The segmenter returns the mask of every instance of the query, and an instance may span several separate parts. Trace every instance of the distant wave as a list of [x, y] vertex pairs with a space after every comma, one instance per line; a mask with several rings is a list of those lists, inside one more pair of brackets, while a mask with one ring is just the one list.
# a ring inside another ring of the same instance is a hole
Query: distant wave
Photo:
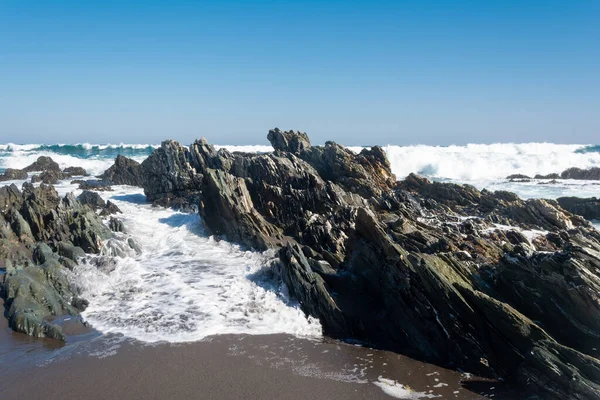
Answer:
[[389, 145], [384, 147], [394, 172], [400, 180], [412, 172], [430, 177], [460, 181], [473, 181], [502, 179], [511, 174], [521, 174], [532, 176], [539, 174], [559, 173], [570, 167], [588, 168], [600, 166], [600, 151], [590, 150], [595, 148], [600, 150], [600, 146], [572, 145], [563, 145], [548, 143], [527, 143], [521, 144], [505, 143], [487, 145], [477, 144], [471, 144], [464, 146], [397, 146]]
[[591, 146], [586, 146], [580, 149], [576, 150], [577, 153], [599, 153], [600, 151], [600, 145], [589, 145]]
[[[384, 146], [392, 167], [392, 171], [401, 179], [413, 172], [436, 179], [471, 182], [498, 180], [512, 174], [523, 174], [531, 176], [539, 174], [559, 173], [570, 167], [588, 168], [600, 165], [600, 145], [586, 145], [582, 144], [568, 145], [545, 143], [499, 143], [486, 145], [482, 144], [470, 144], [463, 146], [428, 146], [424, 145], [404, 146], [390, 145]], [[52, 145], [40, 144], [0, 144], [0, 168], [22, 168], [30, 164], [41, 155], [50, 156], [62, 166], [82, 166], [89, 169], [91, 173], [101, 173], [112, 164], [115, 157], [119, 154], [132, 158], [140, 162], [150, 155], [159, 145], [147, 144], [56, 144]], [[215, 145], [216, 149], [225, 148], [233, 152], [265, 153], [272, 151], [272, 147], [267, 145]], [[355, 152], [360, 152], [364, 147], [348, 147]]]
[[87, 143], [75, 144], [54, 144], [50, 145], [42, 144], [28, 144], [22, 145], [9, 143], [0, 145], [0, 152], [7, 152], [11, 153], [18, 152], [24, 153], [41, 152], [47, 152], [83, 158], [88, 158], [94, 156], [116, 157], [116, 155], [121, 154], [127, 156], [141, 155], [144, 154], [148, 155], [159, 145], [139, 144], [91, 144]]

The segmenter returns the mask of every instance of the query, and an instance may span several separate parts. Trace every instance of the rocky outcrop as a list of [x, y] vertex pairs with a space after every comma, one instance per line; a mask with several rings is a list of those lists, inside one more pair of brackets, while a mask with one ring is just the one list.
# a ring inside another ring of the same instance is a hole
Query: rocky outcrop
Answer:
[[103, 208], [106, 206], [106, 203], [98, 193], [87, 190], [84, 190], [76, 199], [82, 204], [86, 204], [95, 210]]
[[57, 184], [59, 180], [63, 179], [63, 175], [61, 171], [48, 170], [38, 174], [32, 176], [31, 182], [36, 183], [41, 182], [46, 184], [51, 185]]
[[23, 171], [28, 172], [39, 172], [48, 171], [61, 172], [60, 167], [51, 157], [45, 156], [40, 156], [35, 162], [28, 166], [23, 169]]
[[[600, 167], [593, 167], [589, 169], [584, 169], [573, 167], [566, 170], [561, 173], [552, 173], [544, 175], [540, 174], [536, 174], [533, 179], [548, 179], [554, 180], [559, 179], [567, 179], [590, 180], [600, 180]], [[519, 174], [515, 174], [507, 177], [506, 179], [513, 181], [527, 181], [532, 179], [528, 176]]]
[[296, 154], [300, 153], [311, 148], [310, 141], [307, 134], [302, 132], [286, 131], [282, 131], [278, 128], [269, 131], [267, 138], [270, 142], [275, 150], [279, 150]]
[[559, 174], [555, 173], [551, 173], [546, 175], [536, 174], [534, 177], [534, 179], [553, 179], [551, 180], [559, 179], [561, 178]]
[[594, 197], [590, 198], [566, 197], [562, 197], [557, 199], [557, 201], [562, 208], [574, 214], [580, 215], [589, 220], [600, 220], [600, 200]]
[[77, 315], [85, 303], [69, 285], [68, 272], [86, 252], [99, 253], [103, 241], [112, 237], [112, 233], [90, 207], [79, 202], [71, 194], [61, 199], [52, 186], [42, 184], [36, 188], [26, 182], [21, 192], [15, 185], [0, 187], [0, 267], [4, 267], [6, 271], [2, 279], [1, 292], [7, 308], [7, 315], [11, 329], [33, 336], [65, 339], [61, 326], [53, 322], [58, 317], [66, 314]]
[[66, 167], [62, 172], [64, 179], [71, 178], [75, 176], [87, 176], [89, 175], [85, 169], [81, 167]]
[[61, 171], [60, 167], [52, 158], [45, 156], [40, 156], [34, 163], [22, 169], [8, 169], [0, 177], [0, 181], [13, 180], [24, 180], [28, 178], [28, 172], [41, 172], [32, 176], [31, 181], [33, 183], [41, 182], [47, 184], [56, 184], [60, 180], [70, 178], [74, 176], [88, 176], [86, 170], [80, 167], [68, 167]]
[[574, 168], [570, 168], [566, 170], [561, 173], [561, 179], [568, 179], [591, 180], [600, 180], [600, 167], [592, 167], [594, 168], [586, 169]]
[[24, 180], [28, 178], [28, 173], [22, 170], [16, 169], [7, 168], [4, 172], [0, 177], [0, 181], [17, 180]]
[[275, 151], [268, 154], [246, 154], [217, 150], [202, 139], [187, 147], [168, 140], [139, 166], [140, 180], [149, 201], [196, 198], [207, 231], [257, 250], [278, 249], [281, 277], [306, 313], [320, 319], [326, 335], [354, 339], [442, 365], [532, 386], [543, 392], [544, 398], [600, 399], [600, 355], [595, 345], [600, 335], [600, 234], [583, 218], [564, 209], [558, 202], [538, 199], [523, 200], [511, 192], [478, 190], [471, 186], [433, 182], [413, 174], [397, 183], [383, 149], [376, 146], [357, 154], [331, 141], [322, 146], [311, 146], [306, 134], [275, 129], [268, 133]]
[[114, 164], [99, 177], [106, 182], [113, 185], [121, 185], [142, 186], [141, 175], [139, 170], [140, 168], [140, 164], [134, 160], [118, 155], [115, 160]]

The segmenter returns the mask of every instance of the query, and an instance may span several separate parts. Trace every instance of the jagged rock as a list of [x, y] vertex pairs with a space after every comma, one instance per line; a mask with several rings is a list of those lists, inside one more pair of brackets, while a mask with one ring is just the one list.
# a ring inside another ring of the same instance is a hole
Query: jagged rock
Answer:
[[118, 155], [115, 160], [114, 164], [99, 177], [103, 180], [113, 185], [120, 185], [143, 186], [142, 179], [142, 174], [140, 174], [140, 164], [136, 161], [120, 155]]
[[296, 154], [298, 154], [305, 150], [309, 149], [311, 146], [310, 141], [307, 134], [302, 132], [286, 131], [282, 131], [278, 128], [269, 131], [267, 138], [275, 150], [279, 150]]
[[0, 187], [0, 212], [4, 211], [14, 204], [16, 204], [16, 208], [19, 208], [19, 204], [22, 200], [21, 193], [17, 186], [13, 184], [9, 186], [4, 186]]
[[0, 188], [0, 203], [4, 207], [0, 212], [0, 256], [7, 271], [2, 280], [2, 296], [6, 299], [7, 313], [10, 327], [16, 331], [35, 336], [42, 336], [64, 340], [65, 337], [59, 325], [52, 322], [54, 318], [66, 314], [77, 315], [83, 300], [77, 302], [77, 307], [72, 305], [72, 300], [76, 293], [70, 288], [67, 276], [69, 270], [74, 268], [78, 260], [85, 256], [84, 251], [99, 253], [103, 240], [109, 240], [112, 234], [92, 209], [80, 203], [70, 194], [61, 199], [52, 186], [41, 184], [38, 188], [26, 182], [21, 192], [14, 186]]
[[0, 174], [0, 182], [2, 181], [13, 180], [23, 180], [28, 178], [28, 175], [26, 171], [21, 170], [17, 169], [7, 168], [1, 176]]
[[589, 220], [600, 220], [600, 200], [594, 197], [590, 198], [566, 197], [562, 197], [557, 199], [557, 201], [562, 208], [574, 214], [580, 215]]
[[31, 179], [32, 183], [42, 182], [46, 184], [57, 184], [59, 180], [65, 179], [62, 172], [53, 170], [47, 170], [37, 175], [33, 175]]
[[106, 207], [106, 203], [98, 193], [87, 190], [85, 190], [76, 198], [81, 204], [85, 204], [90, 206], [91, 208], [95, 210]]
[[492, 378], [500, 378], [536, 387], [547, 398], [600, 398], [600, 361], [596, 344], [600, 336], [600, 235], [587, 220], [562, 208], [557, 201], [536, 199], [522, 200], [512, 192], [479, 190], [472, 186], [433, 182], [413, 174], [397, 183], [383, 150], [377, 146], [357, 154], [331, 141], [322, 147], [312, 146], [304, 134], [274, 130], [268, 135], [276, 151], [268, 154], [244, 154], [215, 149], [202, 138], [187, 148], [168, 140], [140, 165], [141, 179], [148, 201], [170, 203], [195, 196], [207, 231], [257, 250], [279, 249], [279, 269], [290, 293], [297, 298], [303, 311], [319, 319], [327, 335], [350, 338], [449, 367], [460, 368]]
[[35, 162], [28, 166], [23, 169], [24, 172], [30, 172], [53, 171], [59, 173], [61, 172], [60, 167], [52, 158], [45, 156], [40, 156]]
[[190, 150], [182, 146], [176, 141], [170, 140], [161, 143], [161, 147], [155, 150], [140, 166], [143, 176], [142, 182], [147, 199], [152, 202], [165, 197], [186, 197], [190, 195], [197, 195], [199, 191], [198, 189], [201, 185], [202, 175], [196, 173], [196, 170], [190, 165], [191, 159]]
[[600, 167], [593, 167], [589, 169], [570, 168], [562, 172], [560, 176], [563, 179], [569, 179], [592, 180], [600, 180]]
[[101, 211], [99, 215], [102, 216], [108, 216], [113, 214], [122, 213], [122, 212], [118, 207], [118, 206], [109, 200], [108, 199], [105, 206]]
[[63, 169], [62, 173], [64, 177], [64, 179], [73, 177], [74, 176], [87, 176], [89, 175], [85, 169], [81, 167], [68, 167], [64, 169]]

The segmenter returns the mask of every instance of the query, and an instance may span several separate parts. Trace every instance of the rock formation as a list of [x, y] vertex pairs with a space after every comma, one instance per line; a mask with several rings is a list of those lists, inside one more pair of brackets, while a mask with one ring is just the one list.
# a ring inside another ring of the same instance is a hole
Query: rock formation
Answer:
[[574, 214], [580, 215], [589, 220], [600, 220], [600, 200], [594, 197], [590, 198], [566, 197], [562, 197], [557, 199], [557, 201], [563, 209], [567, 210]]
[[311, 146], [306, 134], [275, 129], [268, 133], [275, 152], [267, 154], [244, 154], [215, 149], [202, 138], [187, 148], [173, 141], [167, 141], [140, 165], [134, 180], [142, 186], [149, 201], [165, 200], [162, 204], [196, 201], [206, 228], [213, 234], [258, 250], [278, 249], [281, 275], [290, 293], [298, 299], [304, 312], [320, 319], [325, 333], [333, 337], [350, 338], [442, 365], [535, 387], [544, 393], [544, 398], [600, 399], [600, 298], [600, 235], [587, 220], [562, 208], [559, 202], [539, 199], [523, 200], [511, 192], [479, 190], [471, 186], [433, 182], [413, 174], [397, 183], [383, 150], [377, 146], [356, 154], [330, 141], [323, 146]]
[[60, 326], [52, 322], [55, 318], [65, 314], [76, 315], [86, 306], [86, 301], [77, 297], [77, 293], [70, 285], [68, 279], [68, 270], [73, 268], [85, 252], [98, 253], [104, 241], [113, 235], [93, 210], [75, 199], [72, 194], [61, 199], [52, 186], [42, 184], [35, 189], [31, 184], [25, 183], [21, 192], [15, 185], [0, 187], [0, 266], [5, 269], [0, 292], [5, 301], [9, 323], [13, 330], [40, 337], [44, 336], [64, 340], [64, 335]]

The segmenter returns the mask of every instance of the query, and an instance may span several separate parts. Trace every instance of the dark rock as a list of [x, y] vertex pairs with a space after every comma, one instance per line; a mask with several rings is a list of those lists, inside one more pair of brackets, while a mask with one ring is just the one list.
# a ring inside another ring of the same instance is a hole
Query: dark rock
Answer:
[[0, 175], [0, 182], [2, 181], [13, 180], [23, 180], [28, 178], [28, 175], [26, 171], [17, 169], [8, 168], [4, 171], [3, 175]]
[[81, 167], [68, 167], [64, 169], [63, 169], [62, 173], [65, 179], [70, 178], [74, 176], [87, 176], [89, 175], [85, 169]]
[[508, 176], [507, 175], [506, 179], [511, 180], [521, 180], [521, 179], [525, 180], [529, 180], [532, 178], [528, 176], [521, 174], [513, 174]]
[[90, 206], [91, 208], [95, 210], [106, 207], [106, 203], [98, 193], [89, 190], [85, 190], [76, 198], [81, 204], [85, 204]]
[[197, 173], [195, 169], [191, 164], [192, 160], [192, 156], [189, 149], [185, 148], [174, 140], [161, 142], [161, 147], [155, 150], [140, 166], [143, 176], [142, 181], [147, 200], [153, 202], [164, 197], [184, 197], [199, 193], [198, 189], [201, 185], [202, 175]]
[[275, 150], [279, 150], [296, 154], [298, 154], [305, 150], [309, 149], [311, 146], [310, 141], [306, 133], [290, 131], [282, 131], [278, 128], [269, 131], [267, 138]]
[[79, 189], [83, 190], [100, 191], [111, 191], [113, 190], [109, 182], [105, 181], [95, 180], [76, 180], [71, 182], [72, 184], [79, 183]]
[[551, 173], [551, 174], [544, 175], [536, 174], [534, 178], [535, 179], [550, 179], [552, 180], [559, 179], [561, 178], [559, 174], [555, 173]]
[[108, 216], [113, 214], [122, 213], [122, 212], [118, 207], [118, 206], [109, 200], [108, 199], [105, 206], [101, 211], [99, 215], [102, 216]]
[[562, 208], [559, 202], [539, 199], [522, 200], [512, 192], [479, 190], [472, 186], [435, 182], [413, 174], [397, 183], [383, 150], [377, 146], [357, 154], [330, 141], [323, 147], [311, 146], [304, 134], [274, 130], [268, 135], [276, 151], [268, 154], [244, 154], [215, 149], [202, 138], [187, 148], [168, 140], [139, 166], [147, 200], [169, 205], [197, 195], [200, 213], [207, 231], [257, 250], [278, 249], [281, 277], [306, 314], [319, 318], [326, 334], [342, 338], [353, 338], [377, 347], [392, 350], [444, 366], [463, 369], [494, 379], [503, 379], [536, 388], [547, 398], [598, 398], [600, 387], [600, 355], [595, 344], [599, 340], [600, 235], [587, 220]]
[[74, 297], [72, 301], [71, 305], [80, 312], [82, 312], [86, 310], [89, 305], [89, 301], [78, 297]]
[[45, 156], [40, 156], [34, 163], [24, 168], [23, 171], [28, 172], [55, 171], [53, 172], [59, 173], [61, 172], [60, 167], [56, 162], [52, 160], [52, 158]]
[[65, 179], [62, 172], [53, 170], [47, 170], [37, 175], [33, 175], [31, 181], [33, 183], [42, 182], [46, 184], [57, 184], [59, 180]]
[[591, 180], [600, 180], [600, 167], [593, 167], [589, 169], [570, 168], [562, 172], [560, 177], [563, 179], [568, 179]]
[[600, 200], [594, 197], [590, 198], [566, 197], [562, 197], [557, 199], [557, 201], [562, 208], [574, 214], [580, 215], [589, 220], [600, 219]]
[[111, 231], [116, 232], [125, 232], [125, 230], [124, 225], [122, 221], [116, 218], [112, 217], [110, 217], [108, 225]]
[[142, 175], [140, 172], [140, 164], [134, 160], [128, 158], [120, 155], [118, 155], [115, 160], [114, 164], [100, 176], [102, 180], [114, 185], [120, 185], [143, 186]]

